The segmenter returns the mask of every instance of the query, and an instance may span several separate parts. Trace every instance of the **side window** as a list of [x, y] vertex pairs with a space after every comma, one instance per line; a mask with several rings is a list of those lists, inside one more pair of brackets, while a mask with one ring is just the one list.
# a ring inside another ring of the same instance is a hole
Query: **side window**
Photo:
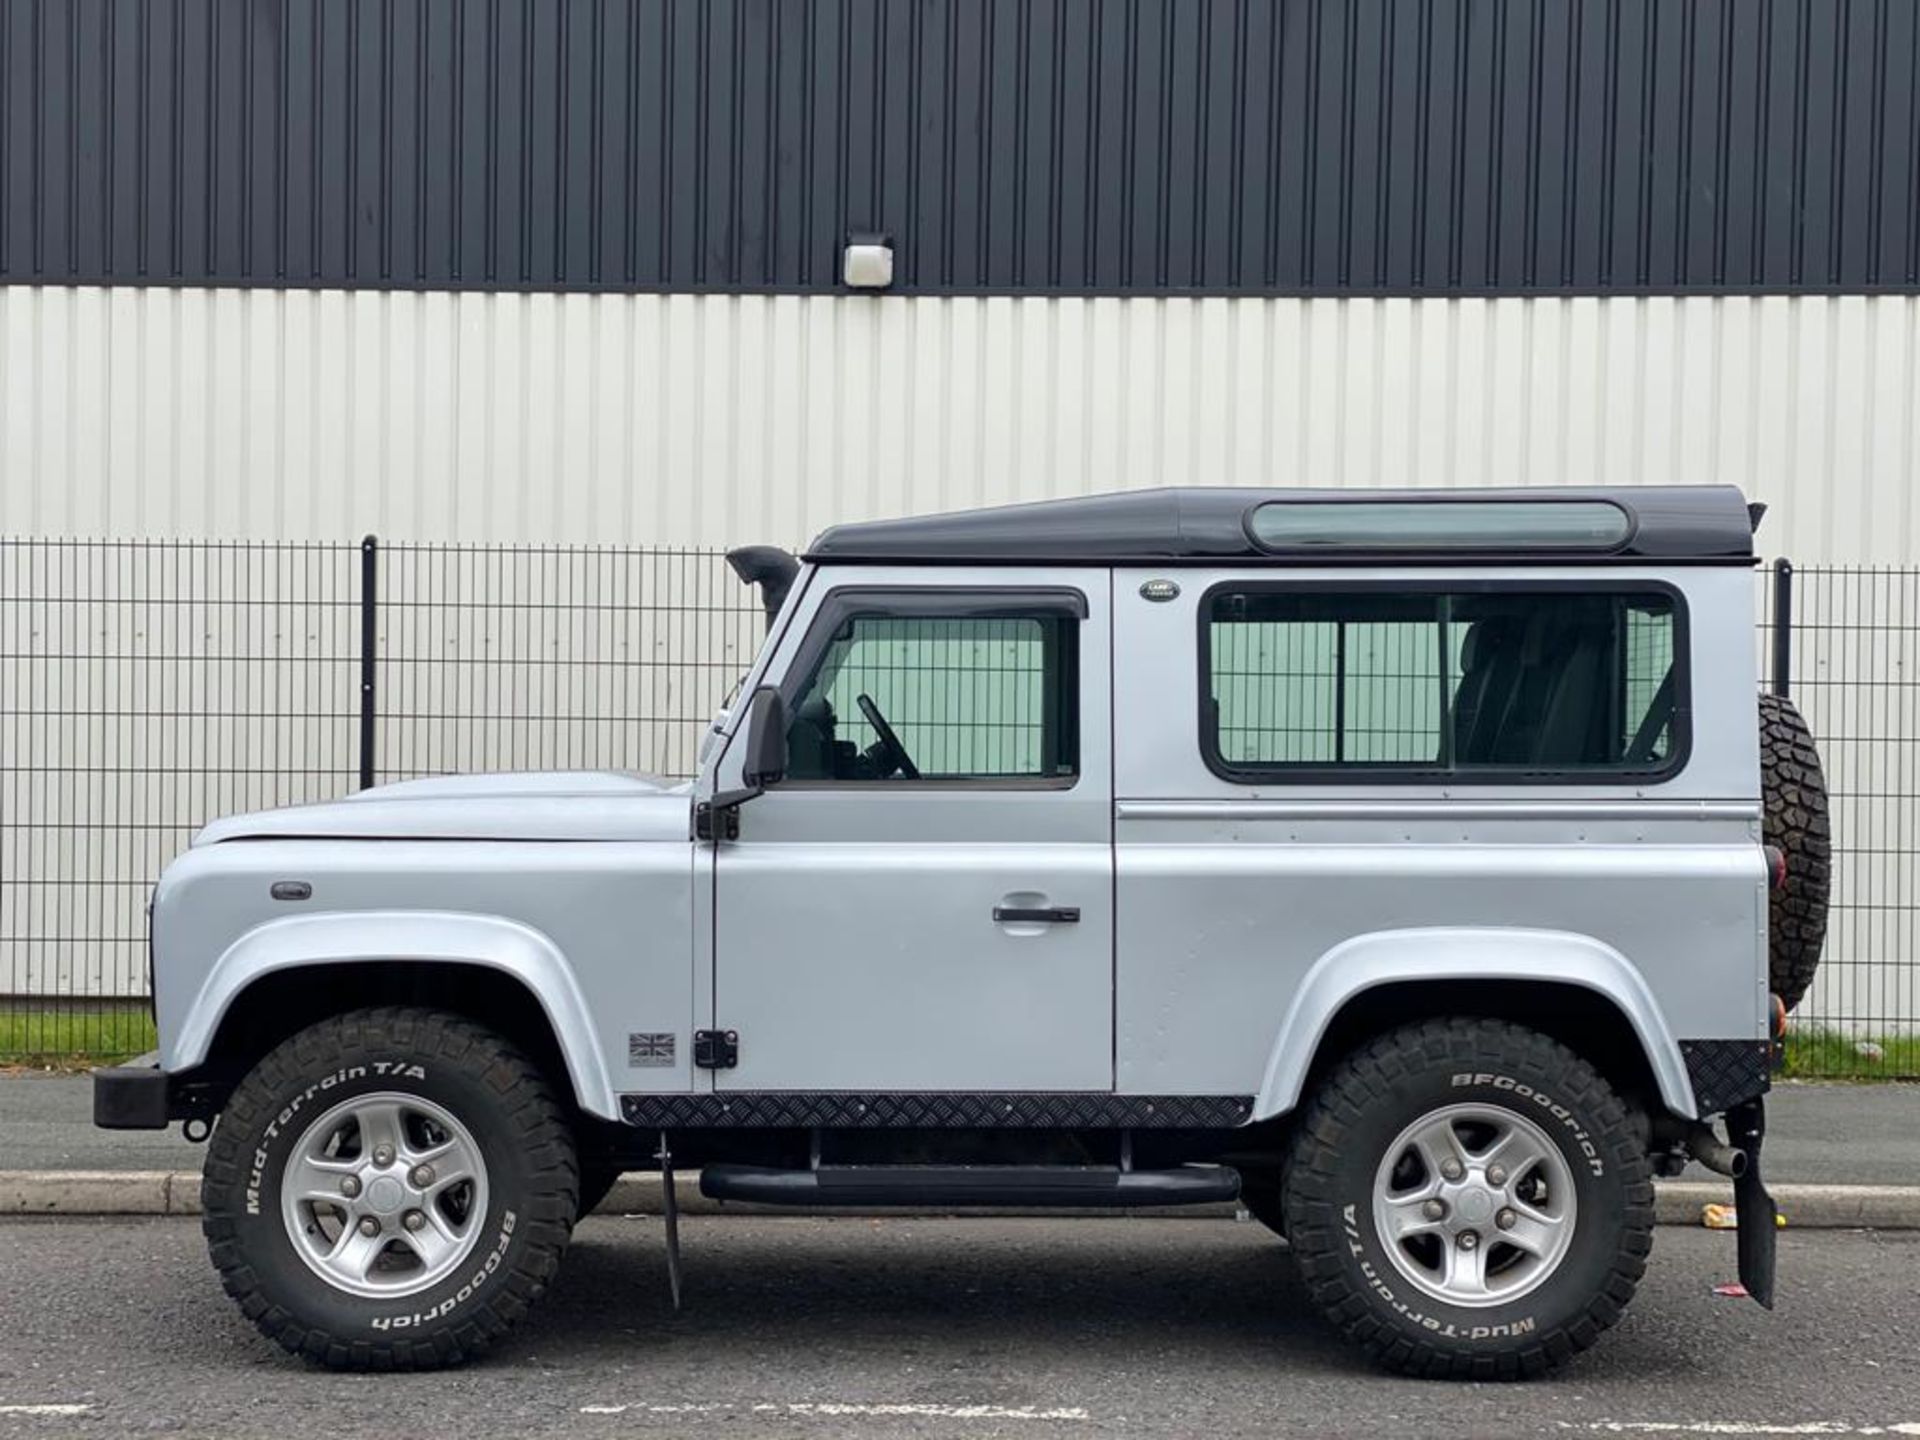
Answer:
[[1070, 781], [1077, 773], [1077, 618], [1061, 610], [995, 608], [991, 615], [912, 613], [902, 613], [878, 604], [839, 619], [790, 710], [788, 780], [854, 783], [910, 780], [958, 782]]
[[1219, 757], [1234, 767], [1366, 763], [1436, 763], [1440, 757], [1439, 659], [1430, 597], [1297, 596], [1218, 595], [1210, 621], [1212, 694]]
[[1229, 777], [1254, 779], [1315, 771], [1375, 771], [1398, 778], [1497, 778], [1516, 772], [1592, 778], [1664, 771], [1677, 761], [1684, 736], [1684, 677], [1679, 664], [1677, 600], [1665, 591], [1306, 591], [1251, 587], [1213, 591], [1205, 614], [1205, 736], [1211, 764]]

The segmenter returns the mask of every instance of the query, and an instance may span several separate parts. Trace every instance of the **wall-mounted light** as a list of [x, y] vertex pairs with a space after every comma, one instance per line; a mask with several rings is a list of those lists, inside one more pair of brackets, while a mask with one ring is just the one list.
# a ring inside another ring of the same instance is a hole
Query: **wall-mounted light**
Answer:
[[849, 237], [843, 253], [843, 281], [849, 287], [859, 289], [886, 289], [893, 281], [893, 250], [890, 236], [883, 234], [856, 234]]

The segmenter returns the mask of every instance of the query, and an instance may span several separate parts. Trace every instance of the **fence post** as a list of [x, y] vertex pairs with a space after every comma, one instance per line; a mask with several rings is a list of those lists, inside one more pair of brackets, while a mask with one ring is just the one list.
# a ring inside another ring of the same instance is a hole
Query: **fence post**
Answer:
[[1781, 557], [1774, 562], [1771, 675], [1771, 688], [1774, 695], [1785, 698], [1790, 696], [1790, 677], [1793, 613], [1792, 599], [1793, 583], [1793, 567], [1788, 559]]
[[359, 788], [364, 790], [374, 786], [375, 760], [376, 679], [378, 543], [376, 535], [368, 534], [361, 543], [359, 746]]

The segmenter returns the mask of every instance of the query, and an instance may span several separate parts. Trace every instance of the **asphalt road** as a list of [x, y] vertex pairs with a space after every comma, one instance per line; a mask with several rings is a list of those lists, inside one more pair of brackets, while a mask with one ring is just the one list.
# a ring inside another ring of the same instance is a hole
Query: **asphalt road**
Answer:
[[469, 1440], [556, 1435], [603, 1440], [632, 1435], [874, 1437], [1284, 1436], [1836, 1434], [1920, 1432], [1920, 1234], [1788, 1233], [1782, 1237], [1783, 1306], [1774, 1315], [1710, 1292], [1732, 1269], [1731, 1237], [1669, 1228], [1658, 1235], [1654, 1269], [1627, 1320], [1570, 1370], [1519, 1386], [1439, 1384], [1386, 1377], [1361, 1364], [1308, 1313], [1284, 1248], [1256, 1225], [1204, 1220], [690, 1220], [685, 1227], [689, 1310], [675, 1319], [667, 1301], [658, 1221], [607, 1219], [586, 1222], [558, 1286], [509, 1348], [458, 1373], [348, 1377], [307, 1368], [258, 1338], [224, 1297], [204, 1261], [197, 1226], [181, 1220], [20, 1220], [0, 1223], [0, 1436], [71, 1437], [170, 1434], [291, 1440], [430, 1435]]

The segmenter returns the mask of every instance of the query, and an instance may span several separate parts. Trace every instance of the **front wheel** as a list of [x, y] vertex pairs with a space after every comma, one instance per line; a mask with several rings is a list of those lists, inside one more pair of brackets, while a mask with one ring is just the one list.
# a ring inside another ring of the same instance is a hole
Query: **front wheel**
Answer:
[[381, 1008], [328, 1018], [270, 1052], [236, 1088], [209, 1144], [203, 1184], [203, 1230], [226, 1289], [263, 1333], [293, 1353], [344, 1369], [415, 1368], [461, 1362], [509, 1332], [552, 1279], [571, 1232], [579, 1186], [571, 1130], [538, 1068], [496, 1035], [458, 1017], [416, 1008]]
[[1645, 1267], [1652, 1240], [1653, 1191], [1643, 1135], [1605, 1079], [1572, 1052], [1547, 1036], [1504, 1022], [1460, 1019], [1421, 1023], [1381, 1036], [1344, 1061], [1316, 1092], [1297, 1135], [1283, 1195], [1289, 1236], [1311, 1296], [1332, 1322], [1382, 1362], [1411, 1374], [1503, 1380], [1541, 1373], [1588, 1346], [1621, 1316]]
[[581, 1219], [596, 1211], [606, 1200], [625, 1171], [617, 1162], [596, 1159], [592, 1161], [582, 1161], [580, 1168], [578, 1213]]

